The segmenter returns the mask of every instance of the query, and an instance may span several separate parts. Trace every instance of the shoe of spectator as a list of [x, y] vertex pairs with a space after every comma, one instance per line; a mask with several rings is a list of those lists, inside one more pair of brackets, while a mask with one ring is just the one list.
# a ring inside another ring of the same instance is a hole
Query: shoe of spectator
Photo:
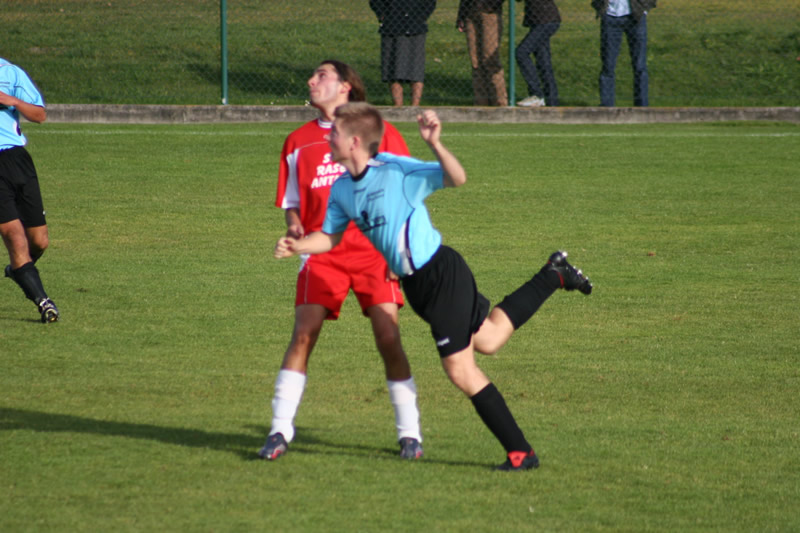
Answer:
[[546, 103], [544, 99], [538, 96], [532, 95], [518, 102], [517, 101], [517, 105], [523, 107], [542, 107], [546, 105]]

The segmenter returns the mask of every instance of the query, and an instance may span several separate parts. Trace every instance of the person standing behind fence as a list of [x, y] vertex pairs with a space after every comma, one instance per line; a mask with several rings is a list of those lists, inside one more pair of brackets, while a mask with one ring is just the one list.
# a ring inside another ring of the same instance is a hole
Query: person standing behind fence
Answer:
[[500, 58], [500, 43], [503, 29], [502, 20], [502, 7], [504, 0], [460, 0], [457, 18], [457, 29], [466, 34], [469, 55], [472, 67], [472, 80], [475, 105], [508, 106], [508, 100], [503, 67]]
[[411, 105], [419, 107], [424, 85], [425, 57], [425, 45], [428, 29], [427, 20], [436, 8], [436, 0], [370, 0], [370, 6], [380, 21], [382, 82], [389, 83], [394, 106], [402, 106], [404, 102], [404, 84], [411, 84]]
[[9, 254], [10, 264], [5, 267], [4, 274], [18, 284], [27, 298], [36, 304], [43, 323], [56, 322], [59, 318], [59, 311], [45, 291], [35, 264], [49, 245], [48, 230], [36, 170], [31, 157], [25, 148], [27, 141], [20, 128], [20, 115], [30, 121], [40, 123], [46, 120], [45, 102], [35, 84], [22, 69], [0, 57], [0, 234]]
[[[561, 19], [559, 11], [553, 0], [525, 0], [525, 5], [523, 25], [529, 28], [529, 32], [516, 49], [515, 54], [521, 73], [526, 83], [529, 96], [516, 104], [524, 107], [559, 106], [558, 91], [551, 60], [550, 39], [559, 29]], [[536, 57], [536, 67], [531, 58], [531, 53]]]
[[602, 68], [599, 78], [599, 87], [601, 106], [611, 107], [615, 106], [615, 78], [616, 62], [621, 47], [622, 33], [626, 35], [633, 71], [633, 98], [635, 106], [649, 106], [648, 90], [649, 78], [647, 67], [647, 11], [656, 7], [656, 0], [592, 0], [592, 5], [601, 21], [601, 52]]

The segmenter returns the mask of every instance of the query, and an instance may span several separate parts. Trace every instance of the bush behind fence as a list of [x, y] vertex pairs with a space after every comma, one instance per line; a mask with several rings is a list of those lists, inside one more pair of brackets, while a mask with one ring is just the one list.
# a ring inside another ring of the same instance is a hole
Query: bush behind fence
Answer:
[[[4, 0], [1, 10], [4, 30], [0, 55], [28, 70], [50, 103], [209, 104], [222, 102], [220, 0], [186, 0], [162, 2], [135, 0]], [[800, 0], [766, 0], [756, 3], [743, 0], [663, 0], [648, 15], [648, 59], [651, 106], [797, 106], [800, 96]], [[352, 64], [363, 75], [371, 102], [385, 106], [392, 103], [388, 87], [381, 79], [380, 38], [377, 19], [367, 0], [227, 0], [227, 95], [229, 104], [302, 105], [307, 97], [306, 79], [321, 59], [334, 57]], [[599, 105], [600, 29], [589, 0], [556, 0], [563, 22], [551, 41], [553, 64], [562, 106], [590, 106]], [[465, 36], [455, 28], [459, 0], [438, 0], [428, 23], [423, 105], [472, 105], [473, 99], [470, 65]], [[501, 56], [510, 93], [518, 99], [528, 95], [525, 84], [509, 54], [509, 34], [513, 32], [516, 45], [528, 33], [522, 22], [524, 2], [516, 2], [513, 29], [509, 23], [510, 4], [505, 1]], [[617, 68], [617, 106], [632, 105], [632, 72], [626, 44], [622, 46]]]

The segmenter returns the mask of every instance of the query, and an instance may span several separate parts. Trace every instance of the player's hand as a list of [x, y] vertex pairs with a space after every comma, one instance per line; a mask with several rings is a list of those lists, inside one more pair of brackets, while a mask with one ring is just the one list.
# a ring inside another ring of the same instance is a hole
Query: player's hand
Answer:
[[287, 237], [291, 237], [295, 239], [302, 239], [305, 235], [304, 228], [302, 224], [293, 224], [289, 226], [288, 225], [286, 235]]
[[392, 271], [387, 264], [386, 273], [386, 281], [394, 281], [399, 280], [399, 276]]
[[432, 110], [427, 110], [417, 116], [417, 120], [419, 127], [420, 135], [423, 140], [430, 145], [438, 143], [441, 131], [441, 123], [437, 114]]
[[294, 255], [294, 246], [297, 240], [291, 237], [281, 237], [277, 242], [274, 249], [273, 256], [277, 259], [285, 258], [290, 257]]

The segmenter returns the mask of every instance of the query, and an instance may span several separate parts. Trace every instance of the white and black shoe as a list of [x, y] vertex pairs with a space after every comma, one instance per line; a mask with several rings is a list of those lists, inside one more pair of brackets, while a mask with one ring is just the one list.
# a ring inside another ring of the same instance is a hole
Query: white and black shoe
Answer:
[[59, 311], [53, 301], [48, 298], [44, 298], [38, 302], [38, 306], [41, 317], [41, 322], [46, 323], [55, 322], [59, 320]]

